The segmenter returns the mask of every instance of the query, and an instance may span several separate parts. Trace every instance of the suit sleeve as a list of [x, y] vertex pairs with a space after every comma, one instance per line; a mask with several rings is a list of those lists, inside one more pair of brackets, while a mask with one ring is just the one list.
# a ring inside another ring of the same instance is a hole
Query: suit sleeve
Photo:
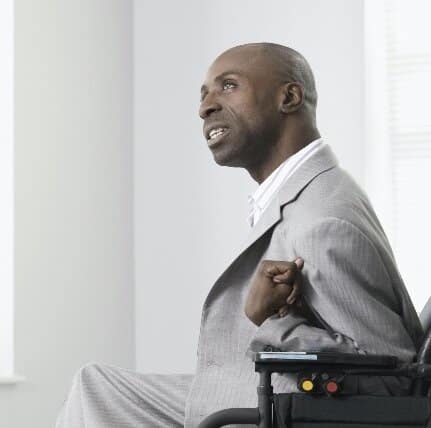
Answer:
[[[303, 298], [320, 323], [312, 322], [299, 312], [293, 311], [282, 319], [275, 315], [267, 319], [257, 329], [248, 349], [248, 355], [265, 350], [268, 346], [285, 351], [330, 351], [358, 353], [390, 354], [409, 361], [414, 355], [415, 350], [412, 340], [404, 326], [400, 311], [400, 305], [395, 295], [387, 269], [396, 269], [395, 262], [386, 267], [380, 253], [386, 250], [383, 244], [377, 247], [358, 227], [347, 221], [330, 217], [318, 221], [298, 237], [294, 243], [295, 256], [304, 258], [304, 269]], [[384, 259], [393, 261], [392, 257]]]

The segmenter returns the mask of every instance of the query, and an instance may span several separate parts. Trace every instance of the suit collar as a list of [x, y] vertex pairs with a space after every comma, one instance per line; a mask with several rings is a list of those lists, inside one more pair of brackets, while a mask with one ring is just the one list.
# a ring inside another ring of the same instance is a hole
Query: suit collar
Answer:
[[268, 206], [255, 226], [251, 230], [240, 252], [242, 253], [274, 225], [282, 219], [281, 210], [283, 206], [294, 201], [302, 190], [316, 177], [320, 174], [332, 168], [338, 164], [337, 158], [328, 144], [324, 144], [319, 150], [303, 163], [281, 187]]

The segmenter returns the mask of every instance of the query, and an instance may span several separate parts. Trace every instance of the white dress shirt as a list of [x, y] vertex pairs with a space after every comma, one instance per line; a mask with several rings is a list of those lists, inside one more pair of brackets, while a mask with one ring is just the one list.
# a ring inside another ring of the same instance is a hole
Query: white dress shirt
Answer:
[[248, 221], [251, 227], [255, 225], [283, 183], [310, 157], [324, 145], [323, 138], [318, 138], [289, 157], [280, 165], [263, 181], [252, 195], [248, 195], [249, 211]]

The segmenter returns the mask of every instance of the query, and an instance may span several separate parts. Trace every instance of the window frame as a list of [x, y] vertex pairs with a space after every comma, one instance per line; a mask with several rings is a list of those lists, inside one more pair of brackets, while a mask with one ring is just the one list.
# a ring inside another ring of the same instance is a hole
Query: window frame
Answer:
[[0, 91], [0, 115], [2, 119], [0, 123], [0, 234], [0, 289], [0, 384], [7, 384], [14, 383], [24, 380], [23, 376], [16, 375], [14, 365], [14, 4], [13, 0], [5, 0], [0, 3]]

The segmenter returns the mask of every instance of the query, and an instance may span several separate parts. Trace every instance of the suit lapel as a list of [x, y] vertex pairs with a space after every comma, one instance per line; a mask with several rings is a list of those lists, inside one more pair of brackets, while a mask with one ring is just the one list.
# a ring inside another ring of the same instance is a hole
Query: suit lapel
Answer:
[[281, 187], [255, 226], [251, 230], [239, 252], [241, 254], [264, 234], [268, 230], [282, 219], [281, 211], [284, 206], [294, 201], [304, 188], [316, 177], [323, 172], [336, 166], [338, 162], [334, 154], [329, 146], [325, 145], [300, 166], [290, 178]]
[[306, 186], [316, 177], [322, 173], [336, 166], [338, 162], [330, 146], [326, 144], [302, 164], [287, 181], [281, 187], [268, 206], [255, 226], [251, 230], [249, 234], [237, 253], [238, 254], [214, 284], [206, 300], [205, 307], [210, 303], [211, 297], [214, 293], [220, 280], [233, 266], [238, 261], [248, 248], [249, 248], [272, 227], [282, 220], [282, 215], [281, 210], [287, 204], [292, 203]]

